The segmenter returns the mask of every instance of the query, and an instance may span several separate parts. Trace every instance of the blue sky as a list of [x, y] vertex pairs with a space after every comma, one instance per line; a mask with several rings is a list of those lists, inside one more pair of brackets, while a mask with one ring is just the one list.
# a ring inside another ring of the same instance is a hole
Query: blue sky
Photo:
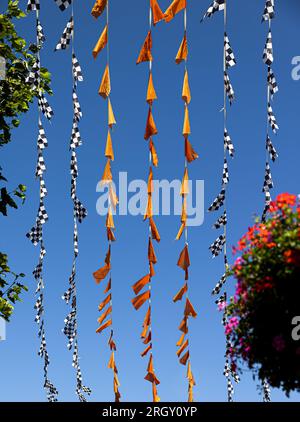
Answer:
[[[94, 62], [91, 52], [104, 26], [104, 17], [96, 21], [89, 15], [94, 0], [88, 0], [84, 6], [75, 1], [75, 49], [84, 73], [84, 81], [79, 87], [78, 93], [84, 115], [80, 126], [84, 144], [78, 151], [80, 175], [78, 185], [79, 196], [88, 208], [89, 216], [80, 227], [80, 255], [78, 261], [79, 346], [84, 381], [93, 391], [91, 401], [113, 401], [111, 372], [107, 367], [108, 358], [107, 335], [95, 335], [98, 314], [97, 307], [103, 296], [103, 288], [95, 285], [92, 274], [102, 263], [107, 249], [104, 218], [96, 214], [96, 185], [103, 172], [106, 135], [106, 104], [97, 93], [105, 62], [105, 53]], [[72, 121], [70, 51], [53, 53], [54, 48], [70, 15], [70, 11], [60, 12], [53, 0], [44, 0], [42, 4], [41, 19], [47, 39], [42, 55], [42, 63], [52, 72], [54, 96], [49, 99], [56, 115], [51, 124], [45, 123], [49, 146], [45, 154], [47, 167], [46, 182], [48, 189], [46, 204], [50, 219], [45, 228], [45, 241], [48, 253], [45, 263], [46, 324], [50, 357], [50, 377], [59, 390], [61, 401], [75, 401], [75, 376], [65, 338], [61, 332], [67, 308], [61, 297], [67, 285], [72, 263], [72, 206], [70, 198], [69, 152], [68, 148]], [[263, 205], [262, 183], [264, 174], [266, 105], [266, 67], [262, 61], [262, 53], [267, 33], [267, 25], [260, 23], [264, 0], [248, 1], [228, 0], [228, 33], [238, 64], [230, 73], [237, 99], [228, 115], [228, 127], [236, 149], [235, 159], [230, 162], [231, 179], [228, 192], [229, 245], [233, 245], [253, 221], [253, 216], [261, 212]], [[38, 202], [38, 185], [35, 179], [37, 121], [35, 104], [14, 133], [12, 143], [1, 150], [1, 162], [11, 186], [22, 182], [28, 186], [28, 201], [16, 212], [11, 210], [9, 218], [1, 220], [0, 250], [8, 252], [12, 269], [27, 274], [29, 289], [7, 329], [7, 340], [0, 343], [1, 367], [1, 401], [43, 401], [45, 397], [42, 385], [42, 363], [37, 355], [38, 343], [33, 307], [35, 286], [31, 273], [37, 261], [38, 252], [24, 236], [34, 221]], [[148, 29], [148, 1], [132, 0], [128, 2], [110, 1], [110, 40], [112, 99], [118, 124], [113, 137], [115, 153], [114, 172], [127, 171], [129, 180], [147, 178], [148, 150], [143, 137], [147, 108], [145, 102], [147, 78], [147, 65], [136, 66], [135, 61]], [[219, 189], [223, 155], [223, 126], [221, 113], [223, 76], [222, 69], [223, 22], [221, 12], [200, 25], [200, 19], [211, 0], [189, 1], [188, 20], [189, 42], [189, 75], [193, 98], [190, 107], [192, 131], [191, 142], [201, 157], [190, 167], [190, 178], [205, 180], [205, 208], [209, 206]], [[146, 273], [147, 229], [141, 217], [121, 216], [115, 218], [117, 240], [113, 249], [114, 279], [114, 328], [118, 347], [117, 362], [121, 384], [120, 390], [124, 401], [151, 401], [151, 385], [144, 380], [147, 362], [138, 355], [142, 350], [139, 334], [144, 312], [134, 310], [130, 302], [133, 295], [131, 285]], [[212, 260], [208, 247], [217, 235], [211, 228], [216, 216], [206, 214], [204, 224], [189, 231], [191, 263], [190, 295], [199, 317], [190, 324], [192, 366], [196, 380], [195, 397], [196, 401], [226, 401], [226, 387], [223, 375], [224, 337], [219, 315], [210, 293], [222, 273], [222, 258]], [[174, 241], [179, 224], [179, 217], [164, 216], [156, 218], [162, 239], [156, 250], [158, 261], [153, 286], [153, 341], [156, 372], [161, 382], [158, 393], [163, 401], [183, 401], [187, 396], [185, 369], [177, 361], [175, 344], [179, 333], [177, 329], [184, 304], [172, 304], [172, 298], [182, 283], [183, 274], [176, 264], [182, 244]], [[299, 193], [299, 116], [300, 83], [291, 78], [292, 57], [300, 55], [299, 32], [300, 4], [295, 0], [277, 0], [273, 32], [275, 62], [273, 67], [280, 89], [273, 106], [281, 130], [273, 140], [279, 152], [279, 159], [272, 168], [276, 194], [282, 192]], [[183, 115], [181, 95], [183, 67], [175, 65], [174, 59], [183, 34], [183, 15], [179, 14], [170, 24], [158, 24], [153, 33], [154, 79], [158, 97], [154, 110], [159, 133], [156, 144], [161, 164], [155, 173], [157, 178], [171, 180], [182, 177], [183, 165], [181, 132]], [[236, 388], [235, 400], [240, 401], [260, 401], [256, 383], [247, 370]], [[17, 24], [21, 34], [34, 41], [34, 14]], [[277, 390], [272, 392], [273, 400], [285, 401], [285, 395]], [[170, 1], [160, 0], [161, 8], [166, 8]], [[290, 400], [299, 401], [299, 394], [292, 394]], [[232, 280], [227, 283], [230, 291], [234, 284]]]

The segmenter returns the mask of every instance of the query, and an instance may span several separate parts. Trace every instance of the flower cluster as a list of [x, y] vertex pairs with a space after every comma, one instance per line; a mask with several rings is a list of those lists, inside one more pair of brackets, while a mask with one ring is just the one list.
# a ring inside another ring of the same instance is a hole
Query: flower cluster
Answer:
[[281, 387], [287, 394], [292, 390], [300, 390], [300, 360], [299, 351], [300, 343], [293, 340], [291, 335], [292, 327], [291, 322], [294, 316], [299, 315], [300, 279], [300, 202], [299, 197], [286, 193], [280, 195], [271, 203], [268, 219], [263, 223], [257, 221], [247, 232], [233, 249], [233, 253], [238, 255], [230, 271], [237, 281], [234, 295], [226, 308], [228, 319], [225, 331], [232, 344], [231, 357], [233, 364], [244, 361], [252, 370], [256, 368], [259, 378], [268, 380], [273, 387]]

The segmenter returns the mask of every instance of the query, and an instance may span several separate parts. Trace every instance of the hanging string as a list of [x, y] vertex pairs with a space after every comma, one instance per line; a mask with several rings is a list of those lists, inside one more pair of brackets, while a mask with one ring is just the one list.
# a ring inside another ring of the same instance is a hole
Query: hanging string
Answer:
[[[148, 195], [147, 205], [144, 217], [144, 221], [148, 220], [148, 258], [149, 272], [132, 286], [134, 292], [136, 296], [132, 300], [132, 304], [137, 311], [144, 303], [148, 303], [148, 307], [144, 319], [142, 332], [140, 336], [145, 347], [141, 354], [142, 357], [149, 355], [149, 359], [145, 379], [152, 384], [152, 399], [154, 403], [160, 401], [157, 391], [157, 386], [160, 382], [155, 374], [153, 353], [152, 320], [152, 279], [155, 274], [154, 266], [157, 262], [157, 260], [152, 240], [160, 243], [160, 236], [153, 217], [153, 206], [152, 202], [153, 188], [153, 171], [152, 166], [158, 167], [158, 158], [154, 143], [152, 138], [158, 133], [153, 116], [153, 103], [157, 98], [156, 92], [154, 87], [152, 69], [152, 25], [155, 25], [162, 20], [164, 16], [158, 4], [157, 0], [150, 0], [149, 9], [149, 30], [136, 63], [148, 62], [149, 66], [149, 73], [146, 100], [148, 104], [148, 111], [144, 139], [148, 141], [149, 149]], [[144, 292], [140, 293], [147, 285], [149, 287]]]
[[[75, 54], [74, 33], [74, 0], [71, 9], [71, 16], [54, 51], [62, 50], [66, 50], [71, 43], [72, 56], [71, 60], [72, 78], [72, 91], [73, 113], [72, 131], [70, 142], [70, 150], [71, 154], [70, 161], [71, 183], [71, 199], [73, 203], [73, 219], [74, 223], [73, 232], [73, 257], [72, 270], [69, 279], [69, 287], [62, 297], [66, 304], [70, 306], [70, 310], [64, 321], [64, 325], [63, 332], [68, 340], [67, 346], [69, 350], [73, 350], [72, 364], [76, 373], [76, 393], [80, 402], [86, 402], [85, 394], [91, 395], [91, 390], [83, 384], [82, 374], [79, 362], [78, 330], [77, 311], [76, 263], [79, 252], [78, 243], [78, 223], [81, 223], [87, 215], [87, 211], [78, 198], [77, 193], [78, 163], [77, 165], [77, 148], [82, 145], [82, 141], [78, 125], [82, 115], [81, 107], [78, 99], [77, 90], [78, 82], [83, 82], [82, 70]], [[55, 1], [63, 12], [71, 3], [71, 1], [66, 1], [62, 3]]]
[[99, 95], [108, 102], [108, 131], [105, 152], [106, 164], [100, 184], [107, 187], [108, 191], [108, 211], [106, 221], [106, 229], [107, 233], [108, 249], [105, 260], [105, 265], [92, 274], [97, 284], [98, 284], [108, 276], [108, 282], [103, 293], [107, 295], [100, 304], [98, 308], [101, 314], [98, 320], [99, 326], [96, 332], [101, 333], [110, 327], [110, 334], [108, 344], [111, 353], [108, 366], [113, 372], [113, 387], [115, 398], [115, 402], [119, 402], [121, 397], [119, 390], [120, 383], [118, 377], [118, 370], [116, 364], [116, 343], [114, 339], [113, 318], [112, 265], [111, 266], [112, 258], [112, 242], [116, 240], [114, 233], [115, 227], [113, 219], [113, 215], [118, 204], [118, 199], [115, 191], [111, 169], [111, 163], [114, 159], [114, 154], [112, 140], [112, 130], [116, 122], [112, 108], [110, 95], [111, 93], [110, 67], [109, 42], [109, 0], [97, 0], [91, 12], [96, 19], [106, 10], [106, 25], [93, 51], [93, 55], [95, 59], [102, 50], [106, 47], [106, 66], [99, 89]]
[[[276, 79], [271, 66], [272, 66], [274, 59], [273, 53], [272, 32], [272, 20], [275, 16], [275, 0], [266, 0], [264, 11], [263, 10], [262, 22], [267, 21], [268, 23], [268, 31], [267, 38], [263, 54], [263, 60], [267, 67], [267, 103], [266, 105], [267, 109], [266, 118], [267, 116], [266, 127], [266, 155], [265, 174], [263, 188], [263, 192], [265, 196], [265, 203], [262, 218], [262, 222], [265, 222], [271, 201], [271, 195], [270, 190], [274, 187], [271, 173], [270, 160], [274, 162], [278, 156], [277, 152], [272, 142], [270, 135], [270, 126], [275, 135], [279, 129], [271, 104], [274, 94], [278, 92], [278, 87]], [[271, 391], [268, 382], [265, 378], [262, 382], [263, 398], [263, 402], [271, 402]]]
[[[223, 114], [224, 130], [224, 147], [223, 168], [221, 190], [209, 208], [210, 213], [218, 210], [223, 207], [223, 214], [217, 220], [213, 227], [216, 229], [223, 229], [223, 233], [213, 242], [209, 248], [214, 258], [223, 252], [224, 262], [224, 273], [212, 292], [213, 295], [218, 295], [221, 291], [226, 282], [229, 267], [227, 253], [227, 226], [228, 218], [226, 194], [227, 188], [229, 181], [229, 170], [227, 158], [227, 154], [233, 158], [235, 152], [234, 147], [227, 129], [227, 113], [228, 115], [227, 103], [232, 104], [235, 98], [234, 91], [229, 77], [228, 70], [232, 67], [236, 65], [236, 61], [227, 33], [227, 0], [214, 0], [207, 10], [202, 20], [210, 17], [215, 13], [222, 10], [224, 14], [224, 36], [223, 59], [224, 91], [224, 101], [222, 110]], [[239, 382], [239, 378], [236, 372], [236, 368], [234, 364], [230, 362], [232, 346], [229, 335], [226, 335], [226, 345], [224, 375], [227, 381], [227, 393], [229, 402], [233, 402], [234, 389], [232, 381]], [[222, 322], [225, 328], [228, 321], [228, 317], [226, 309], [226, 292], [215, 302], [224, 307], [224, 312]]]
[[43, 155], [43, 151], [48, 145], [48, 143], [42, 122], [42, 114], [49, 120], [53, 117], [53, 112], [44, 95], [41, 83], [41, 77], [40, 73], [41, 65], [40, 50], [42, 49], [45, 38], [42, 26], [39, 19], [40, 5], [39, 0], [29, 0], [27, 6], [27, 12], [36, 11], [36, 44], [37, 48], [36, 57], [36, 61], [32, 69], [27, 76], [26, 81], [38, 94], [38, 124], [37, 157], [36, 177], [39, 179], [39, 206], [35, 225], [30, 231], [27, 236], [35, 246], [40, 244], [39, 260], [37, 265], [33, 272], [37, 284], [36, 293], [37, 299], [34, 307], [36, 311], [36, 315], [35, 320], [38, 325], [38, 336], [40, 340], [40, 346], [38, 354], [44, 361], [44, 388], [46, 392], [48, 401], [53, 402], [57, 401], [58, 391], [48, 378], [48, 370], [50, 362], [47, 347], [45, 325], [44, 293], [43, 268], [44, 257], [46, 253], [43, 237], [43, 225], [47, 222], [48, 218], [44, 203], [44, 199], [47, 194], [47, 191], [44, 179], [44, 173], [46, 169], [45, 163]]

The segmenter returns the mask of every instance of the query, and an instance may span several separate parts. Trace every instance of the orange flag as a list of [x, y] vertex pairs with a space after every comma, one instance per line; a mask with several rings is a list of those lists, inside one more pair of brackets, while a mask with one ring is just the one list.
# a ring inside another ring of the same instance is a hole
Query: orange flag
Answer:
[[197, 153], [194, 150], [192, 146], [187, 137], [185, 139], [185, 154], [186, 158], [189, 163], [193, 161], [199, 157]]
[[156, 92], [154, 87], [153, 80], [152, 72], [150, 72], [149, 77], [147, 92], [147, 96], [146, 101], [150, 104], [152, 104], [154, 100], [158, 99], [157, 98]]
[[141, 352], [141, 357], [142, 357], [146, 356], [149, 351], [150, 350], [152, 349], [152, 345], [151, 343], [143, 350], [145, 351]]
[[181, 186], [180, 195], [183, 196], [189, 194], [189, 181], [188, 170], [186, 166], [184, 173], [184, 175], [183, 177]]
[[158, 132], [158, 131], [155, 124], [151, 108], [149, 108], [146, 125], [144, 137], [145, 140], [147, 140], [152, 136], [157, 134]]
[[157, 262], [157, 260], [153, 245], [151, 238], [149, 238], [148, 251], [148, 258], [149, 262], [153, 263], [154, 264], [158, 263]]
[[95, 60], [98, 55], [104, 48], [107, 44], [108, 40], [108, 26], [106, 25], [96, 44], [92, 53]]
[[147, 275], [143, 277], [135, 283], [132, 287], [133, 290], [136, 295], [145, 287], [148, 282], [149, 284], [150, 279], [150, 275], [148, 273]]
[[99, 327], [96, 331], [96, 333], [101, 333], [103, 330], [112, 325], [112, 319], [109, 320]]
[[108, 124], [111, 129], [112, 127], [112, 126], [116, 124], [116, 122], [114, 114], [111, 103], [110, 98], [108, 98]]
[[112, 175], [111, 170], [110, 159], [107, 159], [107, 160], [102, 177], [100, 184], [103, 185], [110, 183], [112, 180]]
[[150, 297], [150, 292], [148, 289], [147, 291], [137, 296], [133, 299], [132, 298], [132, 303], [136, 310], [138, 310]]
[[187, 362], [189, 358], [189, 351], [187, 351], [182, 357], [180, 360], [180, 362], [182, 365], [186, 365]]
[[152, 196], [150, 195], [148, 195], [147, 205], [146, 210], [144, 216], [144, 220], [145, 220], [152, 217], [153, 215], [152, 198]]
[[190, 261], [189, 256], [188, 247], [186, 244], [184, 248], [181, 252], [177, 265], [185, 271], [185, 278], [187, 281], [188, 277], [188, 269], [190, 265]]
[[153, 24], [155, 25], [159, 22], [164, 19], [164, 14], [160, 8], [160, 7], [158, 4], [157, 0], [150, 0], [150, 5], [152, 10], [153, 20]]
[[188, 52], [188, 48], [186, 35], [184, 35], [183, 39], [180, 46], [175, 59], [176, 63], [179, 64], [184, 60], [187, 60]]
[[188, 288], [187, 284], [185, 283], [184, 285], [174, 297], [173, 300], [174, 302], [178, 302], [177, 301], [182, 299], [183, 295], [187, 292]]
[[111, 300], [111, 294], [110, 294], [99, 304], [98, 308], [100, 312]]
[[191, 93], [189, 83], [188, 72], [186, 69], [185, 71], [183, 84], [182, 95], [182, 99], [188, 104], [190, 103], [191, 99]]
[[95, 272], [93, 274], [95, 280], [98, 285], [108, 274], [110, 270], [110, 265], [107, 265], [106, 263], [106, 265]]
[[114, 223], [113, 216], [111, 210], [111, 208], [109, 208], [106, 219], [106, 226], [107, 228], [114, 229], [115, 228]]
[[197, 314], [192, 304], [188, 298], [186, 298], [186, 303], [184, 313], [184, 315], [188, 317], [189, 316], [194, 317], [194, 319], [197, 315]]
[[110, 77], [109, 66], [107, 65], [104, 72], [100, 86], [98, 91], [99, 95], [103, 97], [105, 99], [110, 95], [111, 91], [111, 86]]
[[184, 123], [183, 126], [183, 130], [182, 132], [183, 136], [187, 137], [191, 132], [189, 116], [189, 112], [187, 104], [185, 107]]
[[155, 167], [159, 166], [158, 165], [158, 156], [153, 142], [152, 138], [150, 138], [149, 147], [150, 153], [151, 151], [152, 162]]
[[185, 341], [180, 347], [177, 351], [176, 353], [179, 358], [180, 356], [183, 352], [188, 346], [188, 340], [185, 340]]
[[167, 9], [164, 14], [164, 18], [166, 22], [170, 22], [175, 16], [178, 13], [186, 7], [186, 0], [173, 0], [173, 1], [171, 4]]
[[188, 318], [184, 317], [179, 326], [179, 330], [183, 332], [185, 334], [189, 333], [188, 332], [187, 319]]
[[99, 320], [97, 320], [99, 324], [103, 324], [102, 323], [106, 318], [110, 313], [111, 315], [112, 309], [111, 305], [110, 307], [107, 308], [101, 315], [98, 319]]
[[152, 217], [150, 217], [149, 220], [151, 232], [152, 238], [158, 242], [160, 242], [160, 236], [158, 230], [154, 221]]
[[113, 149], [112, 140], [110, 132], [110, 130], [108, 130], [106, 145], [105, 152], [105, 156], [113, 161], [114, 159], [114, 154]]
[[102, 14], [105, 9], [108, 0], [96, 0], [95, 4], [94, 5], [91, 13], [93, 17], [97, 18], [96, 19]]
[[158, 396], [156, 384], [154, 381], [152, 384], [152, 388], [153, 402], [160, 402], [160, 397]]
[[138, 64], [142, 62], [146, 62], [151, 61], [153, 60], [151, 52], [152, 48], [152, 36], [151, 31], [149, 31], [142, 47], [138, 58], [136, 64]]

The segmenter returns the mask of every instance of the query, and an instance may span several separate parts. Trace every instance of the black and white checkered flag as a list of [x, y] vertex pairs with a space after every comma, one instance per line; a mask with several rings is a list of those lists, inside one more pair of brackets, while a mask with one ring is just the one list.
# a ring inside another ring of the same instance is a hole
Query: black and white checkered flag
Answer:
[[78, 126], [77, 121], [74, 119], [73, 121], [71, 137], [70, 144], [70, 149], [73, 149], [78, 147], [83, 144], [82, 143], [80, 132]]
[[268, 103], [268, 120], [272, 130], [275, 134], [279, 130], [279, 126], [278, 125], [270, 103]]
[[229, 153], [230, 156], [233, 157], [234, 157], [234, 152], [235, 152], [233, 144], [226, 128], [224, 131], [224, 144]]
[[278, 91], [279, 90], [277, 82], [274, 74], [271, 68], [272, 67], [268, 67], [268, 75], [267, 79], [270, 92], [271, 98], [273, 98], [274, 94], [276, 94]]
[[29, 86], [30, 84], [32, 89], [36, 90], [39, 88], [40, 80], [40, 62], [38, 58], [37, 58], [35, 63], [33, 64], [32, 68], [29, 72], [25, 80], [25, 82], [29, 84]]
[[39, 20], [37, 19], [36, 27], [37, 33], [37, 37], [39, 45], [41, 46], [43, 42], [45, 42], [46, 39], [44, 33], [43, 28]]
[[81, 119], [82, 115], [81, 107], [79, 102], [77, 94], [75, 89], [73, 89], [73, 95], [72, 93], [73, 102], [74, 118], [78, 123], [80, 119]]
[[38, 128], [39, 126], [39, 131], [37, 144], [39, 149], [41, 150], [47, 147], [48, 146], [48, 142], [46, 136], [41, 120], [39, 118]]
[[224, 85], [226, 92], [226, 94], [230, 103], [231, 106], [235, 98], [235, 94], [231, 83], [228, 75], [227, 72], [224, 72]]
[[264, 379], [262, 384], [263, 390], [263, 401], [266, 402], [270, 402], [271, 400], [271, 392], [270, 387], [266, 379]]
[[224, 36], [224, 45], [225, 57], [225, 61], [226, 67], [227, 69], [236, 65], [236, 62], [234, 54], [230, 44], [229, 39], [225, 31]]
[[41, 241], [42, 237], [42, 227], [40, 224], [36, 223], [36, 224], [26, 235], [35, 246]]
[[222, 181], [222, 184], [223, 186], [229, 183], [229, 175], [227, 159], [225, 157], [223, 167]]
[[87, 215], [87, 211], [78, 198], [75, 198], [74, 203], [74, 209], [76, 216], [76, 217], [78, 220], [80, 224]]
[[48, 120], [51, 120], [54, 114], [53, 110], [52, 109], [44, 95], [40, 90], [40, 92], [38, 96], [38, 103], [40, 111], [41, 111]]
[[61, 11], [64, 11], [65, 10], [71, 5], [72, 1], [73, 0], [54, 0], [56, 4], [57, 4]]
[[278, 155], [276, 150], [268, 134], [267, 136], [266, 143], [266, 147], [269, 153], [270, 157], [273, 162], [277, 159]]
[[273, 187], [274, 186], [273, 183], [270, 166], [268, 162], [266, 164], [265, 171], [265, 175], [263, 189], [262, 191], [265, 192], [269, 192]]
[[216, 197], [211, 205], [208, 210], [209, 211], [216, 211], [221, 207], [223, 206], [225, 199], [226, 192], [225, 189], [222, 189], [218, 196]]
[[272, 35], [271, 30], [269, 30], [263, 54], [263, 60], [266, 65], [271, 66], [274, 60], [273, 53]]
[[266, 0], [266, 2], [262, 18], [262, 21], [265, 21], [273, 19], [275, 17], [275, 13], [274, 0]]
[[226, 239], [225, 235], [222, 234], [211, 244], [209, 248], [212, 253], [213, 257], [215, 257], [219, 255], [222, 252], [224, 244], [226, 243]]
[[27, 7], [27, 11], [31, 11], [40, 10], [40, 0], [28, 0]]
[[213, 228], [217, 229], [221, 229], [220, 228], [227, 225], [227, 215], [225, 210], [224, 213], [218, 218], [216, 222], [213, 226]]
[[225, 6], [225, 0], [214, 0], [207, 10], [201, 21], [206, 18], [209, 17], [211, 17], [215, 12], [219, 11], [224, 10]]
[[74, 23], [73, 19], [73, 15], [68, 22], [67, 25], [64, 30], [59, 42], [58, 43], [55, 48], [55, 51], [60, 50], [65, 50], [70, 44], [73, 32]]
[[212, 295], [218, 295], [220, 292], [222, 288], [226, 282], [227, 278], [226, 274], [223, 274], [223, 275], [216, 285], [212, 292]]
[[72, 55], [72, 68], [74, 80], [77, 82], [77, 81], [81, 82], [83, 81], [83, 77], [81, 68], [79, 62], [74, 53]]

